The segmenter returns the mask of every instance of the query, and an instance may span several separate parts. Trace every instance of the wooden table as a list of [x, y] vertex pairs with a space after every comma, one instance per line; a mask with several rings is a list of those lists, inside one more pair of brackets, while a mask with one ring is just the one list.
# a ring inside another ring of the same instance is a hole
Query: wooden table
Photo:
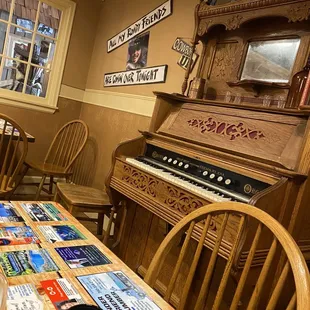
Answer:
[[[57, 208], [63, 216], [67, 218], [67, 221], [33, 221], [30, 216], [21, 205], [23, 203], [32, 203], [30, 202], [12, 202], [12, 204], [19, 214], [21, 215], [25, 222], [10, 222], [0, 223], [0, 228], [14, 226], [30, 226], [37, 235], [41, 242], [40, 244], [10, 245], [0, 247], [0, 255], [4, 252], [13, 251], [47, 249], [51, 257], [58, 267], [60, 271], [46, 272], [20, 276], [6, 277], [10, 286], [30, 283], [34, 284], [42, 297], [44, 301], [44, 309], [56, 309], [42, 287], [41, 281], [53, 279], [66, 278], [76, 289], [86, 303], [91, 304], [96, 304], [91, 297], [83, 287], [76, 277], [78, 276], [95, 274], [113, 271], [122, 271], [134, 283], [146, 293], [150, 299], [154, 301], [159, 308], [164, 309], [174, 309], [169, 305], [141, 279], [131, 270], [115, 255], [106, 247], [93, 235], [76, 219], [58, 203], [52, 202], [53, 206]], [[71, 269], [56, 251], [55, 248], [61, 247], [78, 246], [84, 245], [95, 245], [111, 262], [111, 264]], [[52, 243], [48, 242], [38, 227], [41, 226], [50, 226], [52, 225], [74, 225], [86, 238], [85, 240], [63, 241]], [[1, 267], [2, 274], [5, 274], [3, 268]]]
[[[27, 137], [28, 142], [31, 143], [35, 142], [35, 137], [26, 132], [25, 133]], [[0, 134], [1, 136], [3, 132], [4, 122], [1, 122], [0, 120]], [[6, 130], [5, 134], [9, 137], [11, 134], [10, 128], [9, 125], [6, 129]], [[14, 135], [13, 140], [15, 136], [17, 140], [17, 133], [15, 134], [14, 132]]]

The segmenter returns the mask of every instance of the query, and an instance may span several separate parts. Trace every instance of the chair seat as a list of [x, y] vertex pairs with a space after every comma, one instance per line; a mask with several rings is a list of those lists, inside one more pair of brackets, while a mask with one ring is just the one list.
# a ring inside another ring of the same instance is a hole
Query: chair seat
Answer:
[[97, 189], [90, 187], [78, 185], [67, 183], [57, 183], [57, 192], [64, 200], [68, 201], [71, 205], [84, 207], [85, 206], [96, 207], [109, 206], [111, 205], [109, 197], [105, 191]]
[[29, 166], [30, 168], [38, 171], [43, 174], [57, 176], [62, 177], [71, 175], [73, 173], [66, 172], [64, 167], [61, 167], [53, 164], [43, 163], [37, 163], [30, 161], [26, 160], [25, 164]]

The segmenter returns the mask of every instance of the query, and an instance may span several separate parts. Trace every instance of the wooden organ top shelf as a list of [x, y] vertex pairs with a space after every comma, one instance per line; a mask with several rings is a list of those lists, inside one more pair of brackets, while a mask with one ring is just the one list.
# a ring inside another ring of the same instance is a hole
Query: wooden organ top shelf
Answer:
[[[290, 85], [292, 76], [304, 66], [310, 50], [310, 0], [239, 0], [224, 5], [208, 6], [203, 0], [197, 5], [195, 13], [195, 29], [192, 42], [194, 46], [201, 42], [203, 46], [196, 77], [206, 80], [203, 99], [194, 99], [178, 94], [155, 92], [156, 102], [149, 130], [135, 139], [124, 142], [117, 147], [113, 155], [112, 167], [106, 183], [114, 202], [127, 201], [128, 212], [119, 252], [120, 257], [134, 270], [143, 277], [157, 248], [171, 227], [186, 215], [200, 207], [214, 202], [231, 201], [245, 202], [266, 211], [286, 227], [298, 243], [306, 259], [310, 262], [310, 189], [309, 182], [310, 154], [309, 109], [292, 109], [278, 108], [273, 101], [269, 108], [261, 105], [266, 95], [276, 98], [282, 96], [287, 97], [288, 89], [281, 84], [263, 85], [259, 93], [246, 85], [229, 86], [229, 81], [241, 81], [250, 42], [294, 39], [299, 38], [296, 54], [289, 69], [287, 63], [279, 72], [289, 73], [286, 84]], [[236, 236], [239, 217], [235, 216], [229, 219], [219, 253], [224, 260], [230, 256], [232, 242]], [[243, 267], [251, 245], [254, 228], [249, 221], [233, 268], [237, 274]], [[255, 254], [252, 264], [254, 280], [255, 272], [266, 258], [271, 239], [263, 233], [259, 246], [259, 254]], [[205, 240], [205, 247], [212, 249], [217, 235], [217, 228], [222, 221], [221, 217], [215, 217]], [[168, 264], [160, 276], [160, 282], [157, 286], [158, 291], [164, 291], [167, 280], [171, 276]], [[242, 103], [224, 101], [226, 91], [242, 94]], [[195, 227], [194, 239], [200, 238], [201, 227]], [[179, 253], [171, 251], [170, 264], [174, 262]], [[181, 288], [186, 278], [185, 270], [178, 281]], [[178, 305], [178, 293], [176, 291], [171, 303]], [[187, 87], [189, 76], [187, 72], [182, 88]], [[260, 75], [264, 72], [259, 65]]]

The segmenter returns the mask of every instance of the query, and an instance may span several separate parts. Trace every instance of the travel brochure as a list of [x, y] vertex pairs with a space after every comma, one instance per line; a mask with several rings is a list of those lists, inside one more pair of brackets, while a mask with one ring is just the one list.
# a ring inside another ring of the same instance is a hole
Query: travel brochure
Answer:
[[12, 286], [8, 287], [7, 298], [7, 310], [44, 310], [43, 297], [41, 297], [33, 284], [24, 284], [20, 285]]
[[17, 226], [15, 227], [4, 227], [0, 228], [0, 246], [14, 245], [27, 244], [33, 244], [40, 243], [39, 239], [38, 238], [29, 226]]
[[38, 227], [48, 242], [53, 243], [60, 241], [85, 240], [85, 236], [80, 233], [75, 226], [71, 225], [58, 225], [60, 226], [54, 225], [56, 226], [40, 226]]
[[0, 203], [0, 223], [13, 222], [24, 222], [24, 220], [20, 215], [13, 205], [10, 203]]
[[38, 250], [26, 250], [18, 251], [4, 252], [0, 253], [0, 264], [6, 276], [9, 277], [28, 275], [37, 273], [58, 271], [58, 268], [50, 256], [47, 250], [42, 249]]
[[97, 274], [78, 276], [77, 278], [99, 307], [103, 309], [115, 309], [124, 310], [128, 309], [143, 310], [147, 309], [150, 310], [160, 310], [160, 308], [136, 285], [121, 271], [113, 271]]
[[60, 212], [52, 203], [35, 203], [31, 202], [33, 203], [22, 203], [20, 204], [23, 208], [28, 214], [33, 221], [67, 221], [67, 218], [63, 215]]
[[107, 257], [102, 253], [100, 251], [96, 246], [92, 245], [87, 245], [83, 246], [77, 246], [63, 247], [55, 248], [56, 251], [71, 269], [94, 266], [109, 264], [111, 263]]
[[65, 309], [69, 309], [76, 305], [83, 304], [84, 302], [82, 298], [77, 291], [73, 286], [67, 279], [62, 278], [58, 279], [51, 280], [41, 281], [41, 285], [47, 295], [53, 304], [55, 308], [60, 310]]

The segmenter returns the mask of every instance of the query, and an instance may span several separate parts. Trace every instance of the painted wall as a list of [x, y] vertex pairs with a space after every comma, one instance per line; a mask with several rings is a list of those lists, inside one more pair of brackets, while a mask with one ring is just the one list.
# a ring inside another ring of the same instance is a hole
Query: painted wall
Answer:
[[138, 130], [144, 130], [148, 128], [155, 100], [150, 100], [149, 97], [153, 97], [153, 91], [180, 92], [185, 72], [177, 63], [181, 55], [171, 49], [176, 37], [180, 37], [189, 42], [193, 34], [194, 28], [194, 9], [199, 0], [173, 0], [173, 14], [153, 27], [149, 29], [150, 33], [148, 60], [147, 66], [151, 66], [167, 64], [168, 68], [167, 80], [165, 84], [160, 84], [106, 88], [103, 87], [104, 73], [125, 70], [126, 66], [128, 43], [127, 43], [108, 54], [105, 49], [107, 40], [164, 2], [164, 0], [152, 0], [144, 1], [134, 0], [130, 1], [120, 0], [104, 1], [102, 9], [88, 75], [85, 100], [93, 104], [83, 103], [82, 110], [80, 118], [90, 125], [90, 135], [98, 145], [98, 153], [94, 186], [101, 189], [111, 165], [111, 155], [116, 146], [121, 142], [140, 135]]
[[152, 66], [168, 64], [168, 72], [166, 84], [158, 84], [139, 86], [129, 86], [108, 88], [104, 89], [103, 84], [104, 73], [126, 70], [128, 43], [127, 43], [108, 54], [106, 52], [106, 44], [107, 40], [164, 2], [164, 0], [152, 0], [144, 1], [134, 0], [130, 1], [120, 0], [104, 1], [102, 10], [88, 77], [87, 86], [88, 89], [105, 90], [116, 92], [150, 96], [154, 90], [173, 92], [180, 92], [185, 71], [176, 64], [181, 55], [171, 49], [176, 37], [185, 37], [188, 43], [193, 34], [194, 26], [194, 8], [199, 1], [195, 0], [173, 0], [173, 14], [169, 17], [150, 28], [150, 34], [147, 66]]
[[[101, 3], [101, 0], [92, 0], [92, 5], [89, 5], [88, 1], [82, 0], [76, 0], [77, 5], [75, 18], [73, 26], [65, 69], [63, 79], [63, 84], [78, 88], [85, 89], [89, 64], [91, 57], [93, 45], [95, 38]], [[43, 160], [49, 146], [56, 132], [68, 121], [79, 118], [82, 103], [80, 102], [59, 97], [58, 108], [55, 114], [51, 114], [24, 109], [12, 107], [5, 105], [1, 105], [1, 97], [0, 100], [0, 112], [8, 115], [14, 119], [28, 132], [36, 137], [36, 142], [29, 144], [28, 158], [32, 160]]]

